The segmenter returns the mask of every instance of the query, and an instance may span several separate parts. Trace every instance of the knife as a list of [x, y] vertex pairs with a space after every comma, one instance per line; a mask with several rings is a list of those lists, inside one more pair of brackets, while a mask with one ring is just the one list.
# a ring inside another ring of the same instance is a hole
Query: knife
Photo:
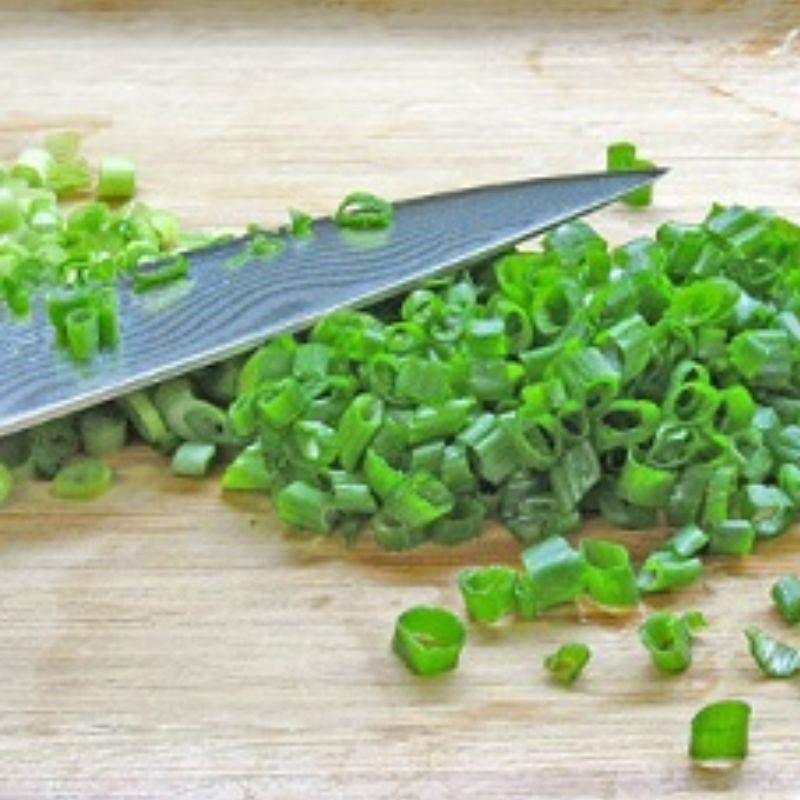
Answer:
[[[393, 224], [384, 231], [358, 233], [340, 230], [329, 217], [315, 221], [311, 238], [285, 237], [285, 247], [268, 261], [248, 257], [248, 236], [188, 252], [189, 279], [142, 295], [120, 286], [119, 298], [120, 344], [114, 351], [103, 353], [87, 364], [77, 364], [55, 347], [52, 330], [41, 302], [25, 322], [14, 321], [6, 314], [0, 317], [0, 372], [4, 382], [0, 397], [0, 437], [250, 350], [278, 333], [295, 331], [338, 309], [370, 304], [422, 280], [484, 260], [554, 226], [598, 208], [661, 176], [664, 170], [585, 174], [525, 180], [415, 198], [395, 203]], [[229, 265], [234, 261], [243, 261], [234, 271]]]

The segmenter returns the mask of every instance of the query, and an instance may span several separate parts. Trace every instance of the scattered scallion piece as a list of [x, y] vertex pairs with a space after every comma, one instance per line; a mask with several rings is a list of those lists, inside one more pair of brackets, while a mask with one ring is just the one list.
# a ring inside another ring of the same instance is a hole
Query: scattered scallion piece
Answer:
[[705, 706], [692, 718], [689, 754], [692, 759], [699, 762], [730, 762], [741, 761], [747, 756], [749, 739], [749, 725], [751, 714], [750, 704], [740, 700], [722, 700]]
[[793, 625], [800, 621], [800, 580], [794, 575], [785, 575], [775, 582], [771, 590], [771, 596], [781, 616], [788, 624]]
[[357, 191], [347, 195], [340, 204], [334, 216], [335, 223], [340, 227], [361, 230], [370, 230], [386, 228], [392, 223], [393, 213], [391, 204], [385, 200], [369, 192]]
[[53, 479], [52, 486], [52, 493], [58, 498], [87, 500], [96, 498], [103, 494], [110, 488], [112, 480], [112, 472], [110, 467], [99, 459], [81, 458], [70, 462], [60, 469]]
[[573, 601], [579, 596], [584, 586], [586, 564], [582, 553], [572, 548], [565, 538], [558, 536], [552, 536], [522, 551], [521, 557], [524, 571], [518, 580], [516, 590], [519, 613], [525, 617], [533, 617], [541, 611], [553, 606]]
[[545, 657], [544, 666], [551, 674], [554, 681], [565, 686], [571, 686], [580, 676], [591, 657], [591, 649], [584, 643], [569, 643], [562, 646], [555, 652]]
[[289, 231], [290, 235], [297, 238], [305, 238], [313, 235], [313, 220], [311, 216], [304, 212], [294, 209], [290, 209], [289, 214], [290, 218]]
[[692, 662], [692, 640], [696, 632], [707, 626], [704, 617], [698, 612], [694, 611], [679, 616], [669, 612], [654, 612], [642, 624], [639, 629], [641, 641], [648, 651], [655, 666], [659, 671], [667, 673], [679, 673], [687, 669]]
[[417, 606], [404, 611], [397, 619], [392, 644], [394, 651], [412, 672], [424, 676], [436, 675], [456, 668], [466, 639], [466, 630], [460, 620], [446, 609], [432, 606]]
[[160, 287], [186, 277], [189, 270], [189, 260], [183, 256], [177, 256], [166, 262], [155, 265], [141, 264], [133, 276], [133, 288], [135, 292], [139, 293]]
[[173, 474], [184, 477], [201, 477], [207, 474], [212, 464], [216, 454], [217, 446], [211, 443], [187, 441], [181, 444], [174, 452], [171, 465]]
[[80, 414], [78, 418], [78, 423], [83, 451], [88, 455], [95, 458], [101, 458], [122, 449], [127, 442], [128, 424], [125, 416], [115, 405], [105, 405], [92, 408]]
[[458, 576], [458, 584], [469, 615], [473, 620], [483, 623], [492, 623], [515, 610], [515, 596], [514, 592], [518, 574], [512, 567], [498, 566], [476, 567], [463, 570]]
[[[651, 169], [655, 165], [650, 161], [641, 159], [637, 155], [637, 148], [633, 143], [625, 141], [618, 141], [608, 145], [606, 153], [607, 169], [611, 172]], [[636, 207], [649, 206], [652, 202], [652, 186], [648, 185], [636, 189], [626, 195], [622, 199], [626, 204]]]
[[800, 652], [792, 647], [771, 637], [755, 626], [749, 626], [745, 631], [751, 655], [763, 673], [767, 676], [773, 678], [788, 678], [800, 673]]
[[123, 200], [131, 198], [135, 192], [135, 167], [130, 160], [118, 157], [108, 157], [101, 160], [99, 170], [97, 189], [97, 198], [106, 199]]
[[0, 507], [8, 500], [14, 485], [14, 478], [12, 472], [4, 463], [0, 462]]
[[669, 550], [653, 552], [642, 565], [638, 579], [638, 585], [641, 591], [647, 593], [662, 592], [684, 587], [695, 581], [700, 575], [702, 571], [702, 561], [696, 557], [682, 557]]
[[597, 539], [582, 539], [581, 550], [585, 563], [584, 578], [589, 596], [601, 606], [621, 608], [635, 606], [639, 597], [636, 575], [631, 564], [628, 550], [623, 546], [614, 542]]

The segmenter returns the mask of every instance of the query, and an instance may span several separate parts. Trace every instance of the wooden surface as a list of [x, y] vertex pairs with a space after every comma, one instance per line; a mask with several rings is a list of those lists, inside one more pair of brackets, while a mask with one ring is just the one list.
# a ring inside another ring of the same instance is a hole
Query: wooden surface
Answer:
[[[0, 792], [2, 800], [156, 798], [215, 800], [361, 798], [373, 800], [699, 796], [798, 797], [797, 684], [762, 681], [746, 653], [741, 628], [751, 622], [785, 634], [770, 609], [767, 591], [774, 576], [800, 568], [797, 533], [765, 547], [745, 563], [716, 564], [702, 584], [660, 606], [703, 609], [712, 623], [686, 676], [656, 677], [636, 639], [636, 619], [580, 621], [572, 610], [535, 623], [471, 633], [460, 671], [439, 681], [415, 681], [387, 651], [394, 617], [403, 607], [424, 601], [459, 607], [454, 577], [461, 564], [515, 559], [514, 545], [498, 531], [470, 549], [392, 556], [285, 538], [261, 498], [222, 500], [215, 483], [180, 482], [155, 455], [134, 449], [117, 461], [117, 482], [111, 494], [88, 506], [53, 501], [44, 486], [25, 486], [0, 514]], [[180, 212], [190, 225], [216, 227], [279, 221], [288, 205], [325, 213], [345, 191], [360, 185], [394, 197], [537, 173], [598, 168], [606, 141], [631, 136], [647, 155], [673, 167], [650, 212], [611, 210], [596, 220], [614, 238], [645, 233], [664, 217], [696, 218], [712, 200], [771, 204], [800, 218], [800, 40], [800, 4], [714, 0], [647, 2], [456, 3], [449, 0], [371, 0], [284, 4], [91, 0], [0, 0], [0, 54], [4, 74], [0, 121], [0, 157], [7, 158], [49, 131], [66, 128], [83, 131], [90, 154], [129, 153], [139, 162], [145, 198]], [[689, 720], [699, 705], [727, 695], [745, 697], [753, 703], [752, 754], [741, 770], [715, 776], [690, 768], [685, 755]], [[559, 643], [576, 637], [592, 644], [596, 655], [580, 683], [568, 693], [547, 685], [540, 660]], [[641, 553], [653, 536], [625, 536]]]

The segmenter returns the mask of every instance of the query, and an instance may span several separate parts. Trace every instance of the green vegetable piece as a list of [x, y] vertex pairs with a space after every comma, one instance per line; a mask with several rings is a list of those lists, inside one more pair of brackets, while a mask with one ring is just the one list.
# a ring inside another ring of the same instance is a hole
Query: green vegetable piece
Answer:
[[304, 212], [294, 209], [290, 209], [289, 212], [290, 219], [289, 230], [290, 235], [297, 238], [307, 238], [313, 234], [313, 220], [311, 216]]
[[14, 483], [14, 477], [11, 471], [4, 463], [0, 462], [0, 506], [4, 505], [7, 501], [13, 489]]
[[551, 674], [553, 680], [564, 686], [571, 686], [580, 676], [591, 657], [591, 649], [583, 643], [568, 643], [560, 647], [556, 652], [549, 655], [544, 659], [544, 666]]
[[682, 556], [668, 550], [655, 552], [648, 557], [643, 564], [638, 579], [638, 585], [641, 592], [650, 593], [669, 591], [689, 585], [697, 579], [702, 572], [702, 563], [699, 558]]
[[158, 449], [166, 449], [171, 440], [171, 435], [161, 414], [146, 391], [141, 390], [129, 394], [121, 398], [117, 402], [135, 430], [144, 441]]
[[[606, 162], [608, 171], [613, 172], [652, 169], [654, 165], [652, 162], [638, 158], [636, 148], [633, 143], [625, 141], [619, 141], [608, 144], [606, 152]], [[631, 206], [636, 207], [649, 206], [652, 202], [652, 185], [647, 185], [631, 191], [623, 197], [622, 201]]]
[[772, 598], [781, 616], [788, 624], [793, 625], [800, 621], [800, 580], [794, 575], [785, 575], [773, 584], [771, 591]]
[[97, 198], [121, 200], [130, 198], [135, 194], [136, 184], [134, 164], [128, 159], [117, 157], [108, 157], [101, 160], [99, 170], [97, 189]]
[[724, 700], [705, 705], [692, 719], [689, 755], [693, 760], [701, 762], [720, 762], [741, 761], [748, 755], [749, 725], [751, 714], [750, 704], [740, 700]]
[[100, 342], [99, 319], [95, 308], [77, 308], [70, 311], [65, 317], [65, 328], [67, 344], [70, 355], [77, 361], [87, 361], [94, 357], [99, 350]]
[[384, 405], [380, 399], [370, 394], [362, 394], [354, 398], [342, 417], [338, 430], [340, 457], [341, 464], [348, 471], [354, 470], [359, 464], [363, 454], [383, 422]]
[[517, 571], [509, 567], [496, 565], [487, 567], [472, 567], [461, 571], [458, 578], [458, 584], [470, 618], [480, 623], [492, 623], [513, 612], [515, 605], [515, 596], [514, 591], [517, 578]]
[[263, 388], [256, 403], [259, 418], [265, 423], [275, 429], [284, 429], [300, 417], [305, 411], [309, 403], [309, 398], [303, 385], [294, 378], [284, 378]]
[[800, 467], [795, 464], [789, 463], [785, 463], [780, 466], [778, 473], [778, 482], [780, 487], [790, 500], [795, 507], [800, 507]]
[[582, 554], [585, 561], [584, 579], [589, 596], [598, 604], [609, 607], [624, 607], [635, 606], [639, 599], [639, 593], [636, 576], [630, 561], [628, 550], [622, 545], [609, 541], [597, 539], [583, 539], [580, 544]]
[[662, 508], [667, 504], [676, 476], [672, 471], [636, 462], [634, 455], [630, 455], [619, 478], [618, 490], [622, 499], [630, 503], [646, 508]]
[[105, 493], [110, 488], [112, 481], [112, 471], [108, 465], [97, 459], [82, 458], [74, 460], [62, 467], [55, 476], [51, 485], [52, 494], [60, 498], [85, 500], [94, 499]]
[[601, 468], [594, 449], [588, 441], [584, 441], [564, 452], [558, 463], [551, 469], [550, 476], [554, 496], [560, 508], [566, 511], [576, 508], [591, 488], [595, 486], [601, 477]]
[[178, 447], [173, 455], [171, 466], [173, 474], [183, 477], [202, 477], [207, 475], [216, 455], [216, 444], [202, 442], [184, 442]]
[[399, 616], [396, 622], [392, 644], [393, 650], [412, 672], [422, 676], [433, 676], [457, 668], [466, 637], [465, 627], [455, 615], [445, 609], [432, 606], [416, 606], [405, 611]]
[[189, 272], [189, 260], [183, 256], [177, 256], [165, 262], [157, 264], [141, 264], [133, 276], [132, 285], [134, 292], [140, 293], [159, 288], [188, 276]]
[[300, 530], [306, 530], [318, 533], [330, 533], [335, 526], [338, 515], [331, 497], [325, 492], [302, 481], [297, 480], [290, 483], [280, 490], [275, 498], [275, 506], [278, 516], [287, 526]]
[[523, 589], [518, 589], [518, 594], [528, 594], [530, 601], [526, 607], [533, 607], [534, 614], [553, 606], [569, 602], [578, 597], [584, 586], [586, 564], [582, 553], [574, 550], [564, 538], [559, 536], [553, 536], [524, 550], [521, 555], [525, 576], [519, 580], [524, 584], [530, 584]]
[[692, 659], [691, 643], [696, 631], [707, 626], [705, 620], [700, 612], [690, 612], [681, 616], [668, 612], [657, 612], [650, 615], [639, 628], [640, 639], [650, 655], [654, 665], [660, 671], [666, 673], [679, 673], [684, 671], [690, 666]]
[[751, 626], [745, 629], [745, 634], [748, 641], [751, 655], [763, 673], [770, 678], [789, 678], [800, 673], [800, 653], [794, 648], [771, 637], [755, 626]]
[[783, 532], [791, 522], [793, 515], [793, 505], [791, 499], [778, 487], [759, 484], [750, 484], [744, 487], [742, 499], [742, 509], [744, 514], [752, 523], [756, 538], [771, 538]]
[[687, 559], [695, 555], [703, 550], [708, 544], [711, 537], [696, 525], [692, 524], [687, 524], [678, 529], [675, 533], [665, 544], [665, 548], [671, 551], [677, 556], [683, 559]]
[[437, 520], [427, 529], [431, 541], [440, 545], [449, 546], [456, 545], [473, 539], [479, 536], [482, 531], [486, 513], [486, 505], [478, 499], [470, 497], [456, 499], [452, 511]]
[[597, 348], [581, 346], [574, 339], [551, 365], [551, 377], [559, 378], [563, 383], [569, 395], [583, 403], [591, 414], [598, 415], [607, 409], [615, 398], [619, 390], [621, 380], [619, 371]]
[[80, 440], [73, 418], [65, 418], [51, 421], [35, 428], [31, 435], [31, 457], [37, 473], [44, 478], [51, 478], [74, 456], [78, 454], [80, 447]]
[[392, 223], [393, 215], [393, 210], [390, 203], [375, 195], [364, 191], [358, 191], [348, 194], [342, 201], [335, 212], [334, 219], [339, 227], [357, 230], [373, 230], [387, 228]]
[[661, 417], [661, 411], [655, 403], [646, 400], [618, 399], [611, 402], [609, 406], [596, 420], [595, 440], [599, 450], [607, 450], [619, 447], [629, 448], [652, 437], [658, 427]]
[[122, 412], [115, 405], [107, 404], [84, 411], [78, 418], [78, 425], [83, 450], [88, 455], [95, 458], [102, 458], [122, 449], [127, 442], [128, 421]]
[[431, 474], [420, 472], [403, 479], [386, 499], [384, 510], [392, 517], [412, 530], [420, 529], [446, 515], [453, 509], [454, 503], [453, 495], [445, 485]]
[[22, 220], [22, 216], [19, 203], [16, 194], [7, 187], [0, 185], [0, 235], [13, 231], [19, 226]]
[[724, 555], [745, 555], [752, 550], [755, 540], [755, 531], [750, 521], [741, 519], [729, 519], [721, 523], [711, 531], [709, 546], [709, 552]]
[[267, 468], [260, 443], [256, 442], [243, 449], [225, 469], [222, 479], [222, 486], [223, 490], [242, 491], [269, 491], [275, 483], [275, 475]]

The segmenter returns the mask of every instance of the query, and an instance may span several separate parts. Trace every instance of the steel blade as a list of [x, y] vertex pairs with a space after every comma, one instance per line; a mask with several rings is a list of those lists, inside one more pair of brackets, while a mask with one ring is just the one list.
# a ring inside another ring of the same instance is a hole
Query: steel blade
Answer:
[[662, 169], [638, 172], [603, 173], [528, 180], [423, 197], [396, 203], [393, 225], [384, 232], [345, 233], [328, 218], [316, 221], [311, 239], [286, 239], [286, 247], [269, 261], [250, 260], [234, 270], [229, 261], [246, 250], [248, 237], [189, 253], [190, 279], [142, 295], [120, 286], [121, 345], [115, 352], [102, 354], [89, 364], [79, 365], [54, 347], [52, 330], [41, 302], [34, 308], [33, 319], [19, 322], [0, 315], [0, 435], [4, 435], [252, 349], [275, 334], [299, 329], [340, 308], [367, 305], [424, 279], [482, 260], [563, 222], [593, 210], [660, 176]]

